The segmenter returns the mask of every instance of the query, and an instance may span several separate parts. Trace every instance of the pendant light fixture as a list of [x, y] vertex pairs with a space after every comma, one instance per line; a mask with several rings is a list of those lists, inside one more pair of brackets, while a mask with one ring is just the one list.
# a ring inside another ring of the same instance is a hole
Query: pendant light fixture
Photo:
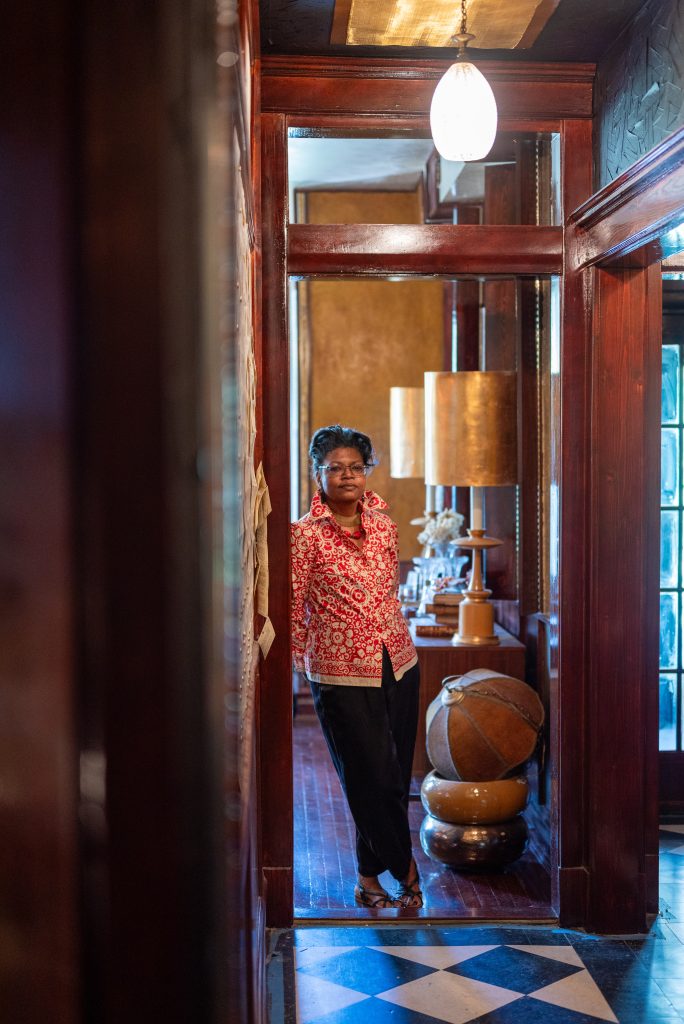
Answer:
[[457, 58], [438, 83], [431, 102], [430, 119], [432, 136], [437, 150], [442, 157], [451, 161], [470, 161], [483, 159], [492, 147], [497, 130], [497, 107], [491, 87], [479, 70], [466, 59], [466, 49], [469, 42], [476, 37], [467, 32], [466, 11], [466, 0], [461, 0], [461, 31], [452, 37], [459, 49]]

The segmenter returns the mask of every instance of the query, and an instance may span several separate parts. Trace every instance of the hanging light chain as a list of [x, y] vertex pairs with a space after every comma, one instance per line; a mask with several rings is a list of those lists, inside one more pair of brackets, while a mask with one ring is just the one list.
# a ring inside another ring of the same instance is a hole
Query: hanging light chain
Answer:
[[467, 31], [467, 0], [461, 0], [461, 20], [460, 31], [452, 37], [452, 41], [458, 46], [459, 51], [456, 59], [464, 59], [467, 45], [475, 36]]

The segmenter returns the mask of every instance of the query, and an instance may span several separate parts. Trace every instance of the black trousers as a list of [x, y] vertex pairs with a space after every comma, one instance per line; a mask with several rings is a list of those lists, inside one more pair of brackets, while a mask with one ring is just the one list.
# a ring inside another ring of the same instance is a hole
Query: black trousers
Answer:
[[419, 672], [418, 664], [407, 671], [399, 681], [395, 680], [387, 650], [383, 649], [382, 682], [381, 687], [343, 686], [310, 682], [315, 708], [336, 770], [344, 791], [356, 828], [356, 848], [359, 874], [372, 877], [388, 870], [398, 880], [405, 878], [409, 870], [412, 856], [408, 812], [409, 789], [418, 718]]

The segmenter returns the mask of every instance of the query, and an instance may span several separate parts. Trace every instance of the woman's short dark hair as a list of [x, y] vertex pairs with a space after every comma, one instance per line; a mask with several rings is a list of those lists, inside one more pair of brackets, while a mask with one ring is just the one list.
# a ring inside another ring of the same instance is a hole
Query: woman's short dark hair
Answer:
[[354, 429], [335, 424], [317, 430], [312, 437], [309, 448], [309, 454], [314, 472], [319, 469], [327, 455], [337, 448], [353, 448], [358, 450], [365, 465], [370, 466], [375, 465], [375, 455], [370, 438], [366, 434]]

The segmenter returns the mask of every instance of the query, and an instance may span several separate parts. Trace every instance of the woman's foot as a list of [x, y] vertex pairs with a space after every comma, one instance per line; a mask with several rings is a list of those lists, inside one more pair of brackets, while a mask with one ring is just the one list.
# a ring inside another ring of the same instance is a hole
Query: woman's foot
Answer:
[[420, 881], [415, 860], [412, 860], [408, 875], [400, 884], [399, 888], [393, 897], [393, 905], [402, 909], [419, 909], [423, 907], [423, 896], [420, 886]]
[[355, 901], [358, 905], [367, 907], [373, 909], [388, 909], [393, 908], [397, 905], [382, 886], [377, 877], [359, 876], [354, 892]]

